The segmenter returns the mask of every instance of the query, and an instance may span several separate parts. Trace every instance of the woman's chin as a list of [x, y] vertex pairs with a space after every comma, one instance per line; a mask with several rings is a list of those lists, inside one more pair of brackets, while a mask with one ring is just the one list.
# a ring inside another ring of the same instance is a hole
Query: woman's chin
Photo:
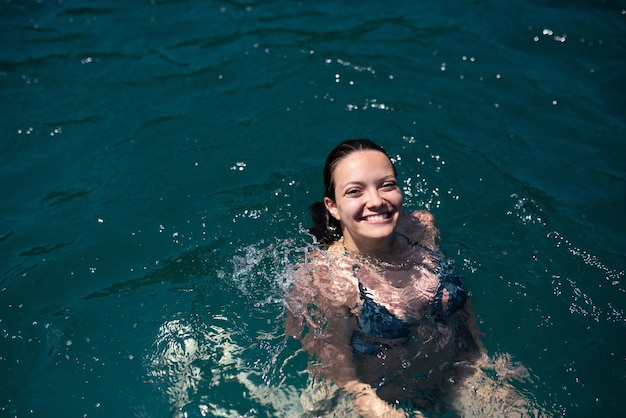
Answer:
[[381, 228], [377, 230], [365, 235], [361, 238], [364, 243], [368, 242], [374, 244], [384, 245], [392, 238], [394, 229], [393, 226], [385, 229]]

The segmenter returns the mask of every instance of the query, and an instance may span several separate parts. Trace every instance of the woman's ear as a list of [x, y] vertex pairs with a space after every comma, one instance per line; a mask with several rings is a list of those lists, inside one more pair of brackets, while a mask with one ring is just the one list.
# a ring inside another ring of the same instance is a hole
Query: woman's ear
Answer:
[[326, 208], [333, 218], [334, 218], [339, 221], [341, 219], [340, 218], [336, 205], [334, 201], [327, 197], [325, 197], [324, 200], [324, 204]]

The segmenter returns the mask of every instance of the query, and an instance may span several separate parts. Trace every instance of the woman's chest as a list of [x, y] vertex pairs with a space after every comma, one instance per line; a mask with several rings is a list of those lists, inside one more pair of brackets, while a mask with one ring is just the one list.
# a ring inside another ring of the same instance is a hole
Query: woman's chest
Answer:
[[336, 279], [324, 286], [326, 292], [334, 299], [344, 304], [351, 310], [360, 310], [365, 306], [376, 306], [403, 321], [411, 323], [420, 319], [426, 314], [437, 294], [440, 284], [438, 276], [430, 271], [418, 268], [380, 269], [375, 266], [355, 263], [351, 266], [345, 266], [331, 275]]

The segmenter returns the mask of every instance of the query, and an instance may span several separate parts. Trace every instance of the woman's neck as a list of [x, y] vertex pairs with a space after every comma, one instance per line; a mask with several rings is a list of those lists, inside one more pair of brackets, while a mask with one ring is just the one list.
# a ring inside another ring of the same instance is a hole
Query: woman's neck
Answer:
[[354, 253], [358, 253], [370, 257], [382, 257], [382, 258], [390, 256], [394, 254], [395, 250], [396, 233], [394, 232], [391, 236], [378, 240], [365, 243], [357, 243], [351, 240], [347, 241], [342, 237], [340, 242], [343, 246], [344, 250]]

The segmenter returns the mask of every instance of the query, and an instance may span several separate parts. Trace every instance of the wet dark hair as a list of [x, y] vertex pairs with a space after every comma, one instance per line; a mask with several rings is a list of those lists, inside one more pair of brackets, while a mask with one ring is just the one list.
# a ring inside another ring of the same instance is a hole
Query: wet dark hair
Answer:
[[[335, 202], [335, 183], [333, 178], [334, 172], [339, 162], [352, 153], [356, 151], [362, 151], [371, 150], [381, 152], [391, 161], [391, 159], [385, 150], [380, 146], [368, 139], [351, 139], [342, 142], [333, 149], [327, 157], [323, 172], [324, 184], [324, 197], [328, 197]], [[314, 226], [308, 229], [309, 233], [314, 236], [319, 243], [323, 245], [327, 245], [339, 239], [341, 235], [341, 228], [340, 224], [327, 210], [323, 202], [315, 202], [309, 208]], [[392, 164], [395, 176], [397, 175], [395, 166]]]

